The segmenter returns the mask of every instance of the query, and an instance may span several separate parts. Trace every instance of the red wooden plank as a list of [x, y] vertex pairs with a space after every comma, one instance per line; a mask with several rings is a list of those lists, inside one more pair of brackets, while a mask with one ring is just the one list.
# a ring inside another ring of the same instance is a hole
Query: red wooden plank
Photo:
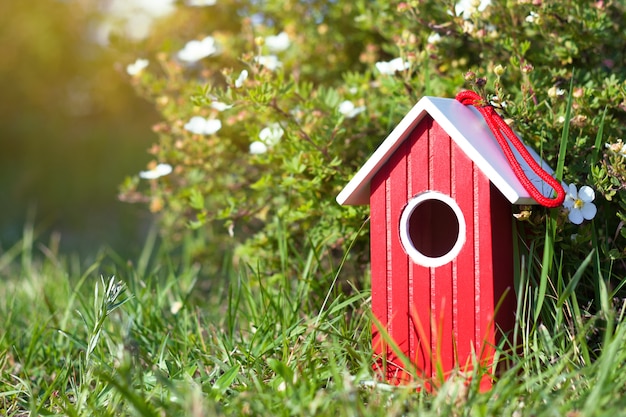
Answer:
[[[432, 369], [431, 364], [432, 360], [430, 318], [430, 269], [410, 261], [410, 309], [409, 313], [411, 317], [410, 348], [410, 355], [419, 374], [428, 379], [431, 375]], [[432, 122], [431, 117], [425, 117], [414, 131], [410, 141], [410, 156], [409, 161], [410, 189], [409, 198], [429, 189], [429, 142], [428, 137]]]
[[477, 228], [480, 238], [477, 257], [480, 266], [478, 287], [479, 291], [479, 318], [476, 328], [476, 335], [479, 346], [477, 353], [484, 365], [488, 365], [494, 352], [493, 345], [495, 341], [493, 324], [495, 303], [493, 298], [494, 288], [493, 262], [492, 255], [493, 251], [491, 213], [491, 184], [483, 173], [476, 171], [477, 205]]
[[506, 198], [491, 183], [491, 207], [493, 252], [492, 250], [494, 290], [494, 304], [497, 308], [495, 315], [495, 342], [499, 343], [501, 334], [505, 334], [513, 329], [515, 321], [516, 301], [514, 283], [513, 258], [513, 224], [512, 207]]
[[[400, 241], [398, 228], [402, 211], [407, 201], [408, 188], [407, 181], [407, 157], [408, 143], [406, 142], [397, 149], [383, 169], [388, 172], [389, 179], [387, 192], [388, 204], [388, 238], [389, 245], [388, 250], [390, 258], [388, 258], [388, 290], [390, 294], [390, 303], [388, 313], [390, 334], [397, 346], [405, 355], [409, 355], [409, 314], [408, 291], [408, 257], [404, 250]], [[397, 364], [400, 368], [396, 376], [398, 381], [409, 380], [409, 375], [403, 371], [407, 366], [396, 353], [391, 351], [389, 361]]]
[[[387, 250], [386, 231], [387, 227], [386, 218], [386, 178], [382, 175], [376, 175], [372, 180], [370, 187], [370, 248], [372, 307], [372, 313], [382, 327], [387, 325], [387, 307], [388, 303], [387, 294], [387, 265], [386, 258]], [[386, 376], [385, 361], [386, 348], [376, 323], [372, 327], [372, 344], [374, 353], [377, 357], [374, 366]]]
[[[446, 373], [452, 369], [454, 364], [454, 354], [452, 337], [453, 327], [452, 321], [453, 317], [452, 309], [453, 303], [452, 278], [452, 265], [449, 263], [432, 269], [431, 292], [431, 305], [433, 325], [432, 348], [435, 353], [435, 367], [442, 367], [438, 370]], [[430, 133], [430, 155], [431, 189], [447, 195], [451, 195], [451, 140], [448, 135], [437, 123], [433, 123]]]
[[475, 340], [474, 329], [476, 320], [474, 298], [476, 276], [474, 268], [475, 257], [474, 252], [475, 245], [474, 238], [474, 193], [473, 174], [474, 164], [459, 147], [453, 144], [451, 157], [452, 165], [452, 196], [459, 206], [463, 214], [466, 225], [466, 241], [458, 256], [453, 262], [453, 322], [457, 365], [464, 371], [469, 371], [472, 360], [472, 353], [475, 349]]
[[[479, 257], [480, 267], [480, 279], [478, 285], [480, 289], [480, 316], [476, 332], [479, 344], [477, 351], [482, 365], [489, 368], [492, 364], [496, 346], [500, 341], [502, 332], [510, 331], [514, 324], [515, 301], [513, 283], [512, 220], [510, 204], [487, 178], [479, 172], [475, 175], [479, 178], [477, 198], [480, 208], [476, 211], [481, 213], [479, 217], [480, 249]], [[492, 384], [488, 377], [481, 380], [481, 389], [487, 389]], [[496, 316], [496, 307], [499, 309]]]
[[[410, 360], [417, 371], [416, 354], [416, 344], [417, 340], [412, 316], [414, 293], [414, 277], [412, 262], [407, 254], [407, 299], [408, 303], [407, 307], [408, 323], [408, 350], [406, 353]], [[422, 123], [413, 130], [406, 142], [407, 166], [407, 192], [405, 197], [407, 201], [413, 196], [413, 188], [412, 179], [415, 174], [411, 151], [416, 141], [425, 130], [425, 124]]]
[[480, 183], [487, 179], [477, 167], [473, 170], [473, 204], [474, 210], [473, 215], [474, 251], [474, 274], [475, 278], [474, 283], [474, 312], [475, 322], [474, 331], [475, 349], [476, 355], [480, 355], [483, 336], [481, 322], [482, 318], [481, 313], [481, 269], [480, 248], [482, 236], [480, 226], [481, 209]]

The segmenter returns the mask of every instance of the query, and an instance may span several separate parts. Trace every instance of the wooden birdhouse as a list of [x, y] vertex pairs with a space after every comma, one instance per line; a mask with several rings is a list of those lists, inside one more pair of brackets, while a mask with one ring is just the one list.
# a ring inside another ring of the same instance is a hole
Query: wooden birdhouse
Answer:
[[[413, 107], [336, 198], [341, 205], [370, 205], [372, 313], [410, 363], [405, 363], [375, 325], [373, 329], [373, 344], [377, 359], [376, 363], [388, 381], [397, 383], [409, 379], [408, 369], [412, 366], [425, 381], [436, 379], [437, 375], [447, 375], [454, 370], [467, 371], [478, 363], [488, 367], [493, 361], [494, 347], [513, 326], [515, 313], [512, 204], [536, 204], [515, 174], [492, 132], [477, 109], [453, 99], [424, 97]], [[554, 191], [528, 167], [517, 151], [513, 151], [527, 177], [544, 196], [550, 196]], [[535, 152], [530, 151], [532, 158], [550, 172]]]

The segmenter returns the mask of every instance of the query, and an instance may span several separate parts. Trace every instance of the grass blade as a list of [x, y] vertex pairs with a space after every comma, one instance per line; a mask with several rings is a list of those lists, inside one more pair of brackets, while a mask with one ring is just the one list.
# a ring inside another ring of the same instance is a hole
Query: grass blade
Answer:
[[[545, 242], [542, 263], [538, 295], [534, 315], [534, 322], [538, 322], [543, 306], [554, 256], [554, 243], [557, 227], [557, 216], [558, 214], [556, 210], [551, 210], [546, 222]], [[555, 174], [555, 178], [560, 181], [562, 180], [568, 141], [569, 137], [569, 127], [571, 118], [571, 114], [573, 94], [574, 75], [572, 73], [567, 103], [563, 129], [560, 142], [559, 152]]]

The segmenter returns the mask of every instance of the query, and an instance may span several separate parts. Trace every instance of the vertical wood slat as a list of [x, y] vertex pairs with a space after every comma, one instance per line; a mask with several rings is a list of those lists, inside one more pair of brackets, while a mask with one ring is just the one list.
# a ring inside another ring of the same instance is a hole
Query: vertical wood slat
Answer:
[[496, 307], [495, 316], [494, 343], [498, 343], [503, 333], [510, 333], [514, 329], [515, 321], [516, 302], [514, 282], [513, 235], [513, 223], [512, 208], [509, 202], [492, 183], [491, 186], [491, 204], [492, 240], [493, 244], [492, 251], [493, 276], [494, 290], [493, 302]]
[[[432, 352], [430, 344], [431, 337], [430, 306], [431, 302], [430, 285], [430, 270], [410, 261], [410, 266], [412, 273], [412, 292], [410, 300], [411, 331], [413, 342], [410, 354], [418, 371], [424, 377], [429, 379], [432, 374]], [[411, 185], [412, 197], [429, 189], [429, 133], [433, 122], [431, 118], [427, 116], [413, 133], [411, 140], [410, 162], [411, 166]]]
[[475, 325], [473, 329], [474, 333], [475, 347], [475, 353], [479, 357], [482, 346], [482, 340], [481, 311], [481, 261], [480, 257], [481, 249], [481, 240], [482, 236], [480, 227], [481, 223], [480, 203], [481, 203], [480, 197], [481, 188], [480, 183], [485, 179], [481, 171], [477, 169], [473, 169], [473, 210], [474, 254], [474, 273], [475, 277], [474, 284], [474, 309]]
[[[476, 284], [480, 291], [480, 315], [477, 319], [476, 329], [479, 359], [483, 366], [488, 367], [492, 365], [495, 352], [495, 346], [499, 343], [502, 334], [512, 330], [514, 325], [515, 300], [513, 276], [513, 237], [512, 226], [511, 205], [497, 188], [479, 171], [476, 175], [484, 177], [479, 181], [478, 201], [483, 211], [478, 228], [480, 235], [480, 252], [478, 256], [481, 265], [480, 272], [480, 282]], [[486, 377], [480, 382], [481, 390], [489, 389], [491, 385], [491, 379]], [[496, 311], [501, 300], [501, 311]]]
[[466, 225], [466, 238], [464, 246], [453, 263], [455, 270], [453, 287], [454, 295], [453, 318], [457, 365], [464, 371], [469, 371], [471, 364], [471, 355], [476, 347], [474, 329], [477, 318], [475, 312], [475, 280], [479, 279], [474, 269], [475, 257], [474, 247], [479, 243], [475, 242], [474, 225], [474, 179], [473, 170], [477, 169], [473, 163], [459, 147], [454, 144], [452, 145], [453, 181], [452, 196], [459, 206], [463, 214]]
[[[441, 367], [444, 372], [452, 370], [454, 363], [454, 353], [452, 336], [453, 332], [453, 312], [452, 263], [444, 265], [431, 269], [431, 285], [432, 289], [431, 308], [434, 313], [432, 318], [434, 327], [431, 345], [435, 355], [435, 364]], [[431, 181], [432, 189], [447, 195], [451, 195], [451, 140], [448, 134], [437, 123], [433, 123], [429, 138], [431, 143], [430, 160], [432, 166], [430, 170], [432, 177]]]
[[491, 207], [491, 183], [482, 172], [476, 172], [475, 174], [478, 179], [477, 184], [476, 201], [478, 205], [477, 213], [478, 211], [476, 230], [478, 230], [480, 241], [478, 248], [477, 259], [480, 266], [479, 282], [477, 284], [477, 288], [480, 292], [479, 303], [479, 314], [476, 327], [476, 335], [479, 346], [477, 353], [481, 362], [488, 359], [493, 353], [493, 345], [494, 341], [493, 332], [493, 322], [494, 318], [493, 313], [495, 306], [493, 298], [494, 290], [494, 283], [492, 251], [493, 246], [492, 237], [492, 228], [490, 211]]
[[[387, 310], [388, 306], [387, 285], [387, 262], [386, 257], [387, 249], [386, 231], [387, 227], [386, 220], [386, 177], [377, 174], [372, 180], [370, 187], [370, 242], [372, 309], [373, 314], [383, 328], [387, 325]], [[374, 365], [377, 371], [386, 372], [383, 368], [385, 361], [384, 357], [387, 349], [376, 323], [372, 324], [372, 346], [377, 359]]]
[[[386, 176], [385, 189], [385, 213], [386, 229], [385, 238], [387, 247], [387, 251], [385, 255], [386, 259], [386, 276], [385, 280], [386, 284], [387, 304], [387, 315], [386, 329], [390, 338], [392, 339], [392, 343], [396, 343], [394, 336], [393, 319], [395, 315], [395, 307], [393, 303], [393, 284], [392, 253], [394, 249], [391, 244], [391, 230], [390, 225], [392, 221], [391, 206], [391, 192], [393, 188], [393, 184], [389, 175], [391, 171], [388, 163], [381, 171]], [[387, 367], [387, 380], [391, 382], [397, 382], [398, 365], [393, 348], [393, 346], [389, 346], [386, 351]]]
[[[391, 284], [388, 294], [391, 310], [388, 314], [390, 336], [391, 336], [401, 351], [408, 355], [409, 349], [409, 328], [408, 313], [409, 309], [407, 280], [408, 272], [408, 257], [400, 241], [398, 228], [402, 211], [407, 201], [408, 188], [407, 181], [407, 157], [408, 143], [405, 142], [392, 156], [382, 171], [389, 171], [385, 174], [389, 177], [387, 193], [388, 203], [388, 243], [390, 248], [388, 256], [388, 284]], [[396, 364], [401, 368], [405, 368], [410, 364], [404, 364], [395, 352], [391, 352], [389, 361]], [[396, 376], [399, 381], [408, 379], [408, 374], [400, 370]]]
[[[416, 349], [417, 339], [412, 316], [412, 306], [415, 295], [414, 290], [415, 281], [413, 263], [407, 255], [407, 293], [408, 309], [407, 313], [408, 319], [408, 350], [407, 355], [412, 362], [413, 370], [417, 370], [417, 354]], [[409, 201], [415, 194], [412, 181], [414, 174], [419, 172], [419, 168], [415, 172], [416, 167], [412, 159], [412, 152], [414, 144], [418, 140], [421, 133], [425, 132], [424, 126], [417, 126], [411, 134], [406, 142], [407, 166], [407, 189], [406, 200]]]
[[[451, 308], [452, 330], [453, 364], [454, 368], [459, 366], [459, 361], [464, 360], [459, 358], [459, 338], [461, 330], [459, 326], [459, 276], [458, 259], [459, 253], [456, 258], [451, 261], [451, 274], [452, 304]], [[456, 145], [449, 136], [450, 148], [450, 160], [451, 164], [450, 169], [450, 197], [458, 203], [457, 197], [458, 191], [458, 181], [461, 179], [457, 179], [458, 172], [457, 171], [459, 167], [456, 158], [457, 158]], [[457, 239], [465, 239], [465, 232], [459, 227]]]

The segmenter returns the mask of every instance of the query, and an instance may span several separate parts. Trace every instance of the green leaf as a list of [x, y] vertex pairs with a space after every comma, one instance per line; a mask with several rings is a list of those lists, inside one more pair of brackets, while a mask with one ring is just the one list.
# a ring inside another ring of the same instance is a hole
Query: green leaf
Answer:
[[205, 200], [201, 192], [196, 188], [193, 188], [189, 190], [189, 203], [192, 208], [196, 210], [204, 210], [205, 206]]
[[212, 388], [213, 392], [218, 394], [221, 396], [229, 389], [237, 377], [240, 369], [240, 365], [236, 364], [218, 378], [214, 384]]
[[559, 297], [557, 304], [557, 308], [561, 308], [564, 303], [573, 293], [575, 289], [583, 275], [583, 273], [590, 263], [594, 254], [595, 250], [594, 248], [584, 260], [580, 265], [576, 272], [568, 284]]

